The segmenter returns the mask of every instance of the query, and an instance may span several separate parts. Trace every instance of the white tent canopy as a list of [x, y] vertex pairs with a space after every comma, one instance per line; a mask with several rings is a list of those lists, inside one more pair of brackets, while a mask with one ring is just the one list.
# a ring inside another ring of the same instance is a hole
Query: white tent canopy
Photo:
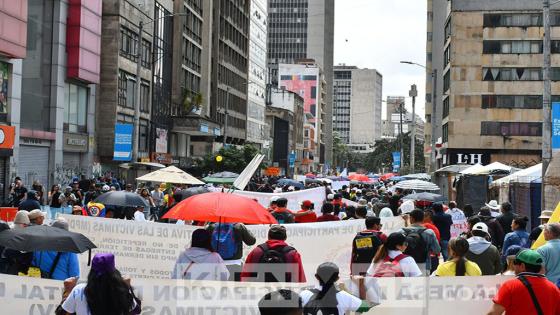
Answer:
[[470, 173], [472, 174], [479, 175], [490, 174], [496, 171], [503, 171], [510, 172], [514, 169], [513, 168], [509, 166], [499, 162], [495, 162], [485, 166], [484, 165], [482, 169], [476, 170], [473, 172]]
[[476, 164], [472, 166], [465, 169], [461, 171], [460, 170], [460, 174], [474, 174], [474, 173], [479, 171], [485, 168], [480, 164]]
[[206, 184], [189, 174], [178, 168], [174, 166], [169, 166], [169, 167], [158, 170], [137, 178], [135, 179], [138, 181], [148, 182], [167, 183], [179, 184], [200, 185]]
[[542, 178], [542, 163], [519, 171], [495, 181], [490, 186], [499, 186], [503, 184], [508, 184], [512, 182], [521, 183], [529, 183], [534, 180]]

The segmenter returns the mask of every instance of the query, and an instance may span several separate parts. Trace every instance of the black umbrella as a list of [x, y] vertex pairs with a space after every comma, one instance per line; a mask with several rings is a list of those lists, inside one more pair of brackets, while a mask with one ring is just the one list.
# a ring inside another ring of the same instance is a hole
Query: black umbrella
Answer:
[[5, 230], [0, 233], [0, 246], [20, 251], [28, 252], [37, 251], [50, 251], [65, 252], [82, 253], [97, 247], [89, 239], [82, 234], [68, 231], [64, 229], [43, 225], [38, 226], [30, 226], [26, 228]]
[[95, 202], [100, 203], [104, 205], [127, 207], [143, 207], [148, 208], [150, 206], [146, 200], [141, 196], [135, 193], [123, 191], [114, 191], [110, 192], [104, 193], [95, 199]]
[[446, 202], [447, 200], [446, 198], [441, 195], [425, 192], [421, 193], [411, 194], [404, 197], [402, 198], [405, 200], [425, 201], [437, 203], [438, 202]]
[[210, 192], [210, 191], [207, 187], [201, 186], [203, 187], [194, 187], [186, 189], [184, 189], [178, 192], [174, 193], [173, 197], [177, 203], [190, 197], [196, 195]]

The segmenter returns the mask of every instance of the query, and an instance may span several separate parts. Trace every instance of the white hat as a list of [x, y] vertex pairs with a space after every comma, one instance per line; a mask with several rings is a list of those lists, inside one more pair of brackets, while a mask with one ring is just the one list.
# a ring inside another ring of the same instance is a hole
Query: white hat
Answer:
[[380, 211], [379, 216], [380, 218], [387, 217], [393, 217], [393, 213], [391, 209], [387, 207], [385, 207]]
[[105, 184], [102, 188], [102, 191], [107, 192], [111, 190], [110, 186], [106, 185]]
[[542, 210], [540, 217], [539, 215], [539, 219], [550, 219], [553, 213], [553, 211], [548, 210], [544, 210], [543, 212]]
[[490, 202], [485, 204], [485, 205], [493, 210], [499, 210], [500, 208], [500, 206], [496, 200], [491, 200]]
[[411, 200], [407, 200], [401, 204], [400, 209], [402, 214], [407, 214], [411, 212], [415, 209], [415, 205], [413, 201]]
[[327, 200], [333, 200], [334, 198], [334, 194], [328, 194], [327, 196]]
[[488, 227], [485, 223], [481, 222], [474, 224], [472, 231], [479, 231], [483, 232], [487, 234], [489, 234]]
[[29, 220], [33, 220], [38, 218], [41, 217], [46, 217], [46, 213], [42, 212], [40, 209], [37, 209], [30, 211], [28, 215], [29, 219]]
[[14, 221], [14, 224], [21, 224], [28, 225], [30, 224], [29, 213], [28, 211], [24, 210], [19, 210], [16, 214]]
[[272, 196], [270, 199], [271, 204], [273, 202], [275, 202], [281, 197], [277, 196]]

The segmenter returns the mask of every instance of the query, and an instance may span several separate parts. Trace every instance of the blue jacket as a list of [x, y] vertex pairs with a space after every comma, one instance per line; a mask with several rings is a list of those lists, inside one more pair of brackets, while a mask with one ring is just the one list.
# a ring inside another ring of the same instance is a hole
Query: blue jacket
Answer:
[[[64, 280], [71, 277], [78, 277], [80, 273], [78, 259], [77, 254], [73, 253], [63, 252], [60, 257], [56, 267], [51, 276], [51, 279], [60, 280]], [[52, 265], [57, 254], [57, 252], [53, 251], [37, 251], [39, 252], [34, 252], [34, 256], [32, 265], [39, 267], [42, 271], [46, 273], [50, 272]]]
[[506, 253], [509, 247], [513, 245], [517, 245], [524, 248], [528, 248], [530, 247], [529, 238], [529, 233], [528, 233], [524, 230], [516, 230], [507, 234], [506, 235], [504, 239], [504, 243], [502, 249], [502, 258], [505, 263], [506, 256]]

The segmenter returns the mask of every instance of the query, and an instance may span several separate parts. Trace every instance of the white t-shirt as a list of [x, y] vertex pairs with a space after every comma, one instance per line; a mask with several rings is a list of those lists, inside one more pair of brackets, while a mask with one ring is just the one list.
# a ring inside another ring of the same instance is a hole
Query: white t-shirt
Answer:
[[85, 291], [86, 283], [77, 284], [70, 293], [66, 300], [63, 303], [62, 307], [66, 312], [70, 313], [74, 313], [77, 315], [90, 315], [90, 311], [88, 306], [86, 297], [84, 291]]
[[[409, 256], [399, 261], [400, 266], [402, 271], [406, 277], [417, 277], [422, 276], [422, 272], [412, 257]], [[374, 265], [373, 261], [367, 271], [367, 275], [373, 276], [377, 267], [379, 263]], [[393, 259], [403, 253], [401, 251], [397, 251], [389, 250], [387, 255], [392, 259]]]
[[143, 212], [137, 211], [135, 211], [134, 216], [134, 220], [137, 221], [143, 221], [143, 222], [147, 221]]
[[[354, 312], [358, 310], [362, 304], [362, 300], [359, 298], [354, 296], [347, 292], [343, 291], [339, 291], [336, 295], [336, 298], [338, 303], [337, 307], [339, 315], [348, 314]], [[307, 305], [311, 299], [314, 294], [311, 290], [305, 290], [300, 293], [300, 297], [302, 298], [303, 306]], [[316, 286], [316, 290], [322, 290], [321, 286]]]

